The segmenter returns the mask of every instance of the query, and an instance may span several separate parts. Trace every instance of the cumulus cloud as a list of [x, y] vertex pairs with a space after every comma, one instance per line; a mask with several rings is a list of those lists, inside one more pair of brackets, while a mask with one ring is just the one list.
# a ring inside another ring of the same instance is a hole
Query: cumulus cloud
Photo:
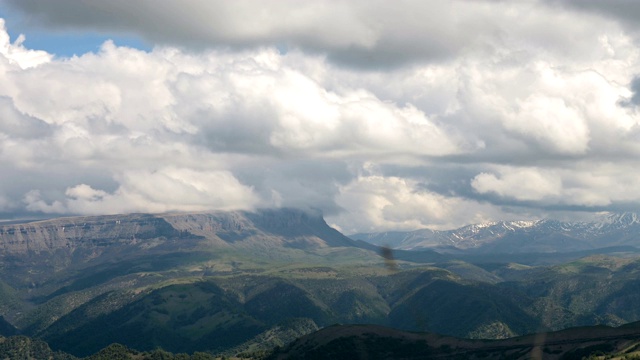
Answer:
[[49, 61], [51, 60], [52, 56], [44, 51], [27, 49], [22, 45], [25, 39], [24, 35], [19, 36], [12, 44], [10, 38], [6, 30], [4, 19], [0, 18], [0, 54], [2, 54], [2, 60], [9, 65], [16, 65], [23, 69], [30, 68]]
[[511, 166], [502, 166], [491, 172], [483, 172], [475, 176], [470, 183], [473, 190], [480, 194], [495, 195], [504, 200], [527, 205], [536, 204], [542, 207], [555, 208], [565, 208], [600, 209], [617, 204], [622, 208], [628, 209], [628, 204], [636, 204], [640, 199], [640, 192], [635, 185], [637, 174], [633, 168], [637, 164], [626, 162], [620, 162], [614, 165], [595, 161], [586, 161], [575, 164], [570, 168], [557, 168], [553, 167], [543, 168], [522, 168]]
[[500, 213], [499, 209], [476, 201], [454, 196], [447, 196], [423, 189], [416, 180], [392, 176], [385, 176], [375, 173], [370, 173], [356, 178], [351, 182], [343, 186], [336, 201], [345, 211], [327, 219], [335, 226], [347, 233], [384, 231], [389, 229], [404, 230], [410, 230], [427, 227], [441, 229], [449, 229], [471, 223], [487, 221]]
[[[289, 57], [269, 48], [237, 53], [218, 51], [192, 54], [172, 48], [159, 48], [149, 53], [106, 42], [98, 53], [45, 62], [30, 68], [8, 63], [1, 81], [6, 85], [0, 92], [0, 135], [5, 139], [0, 145], [0, 158], [4, 167], [16, 169], [3, 186], [14, 204], [22, 204], [27, 211], [55, 214], [95, 214], [139, 211], [154, 212], [217, 209], [250, 209], [261, 206], [319, 207], [328, 212], [338, 209], [333, 200], [341, 185], [354, 176], [345, 168], [366, 158], [421, 158], [457, 154], [468, 151], [465, 139], [411, 105], [385, 101], [363, 88], [350, 86], [331, 90], [299, 68], [318, 66], [314, 57], [307, 63], [297, 55]], [[31, 179], [23, 183], [11, 182], [29, 173]]]
[[505, 169], [498, 175], [490, 173], [482, 173], [478, 175], [472, 180], [471, 185], [474, 189], [480, 193], [484, 193], [493, 192], [501, 196], [510, 197], [519, 200], [530, 200], [536, 201], [558, 196], [562, 187], [561, 179], [553, 173], [548, 171], [542, 172], [537, 169]]
[[43, 200], [39, 190], [31, 190], [23, 197], [28, 210], [60, 214], [90, 214], [94, 215], [139, 212], [200, 211], [213, 209], [224, 210], [234, 210], [240, 206], [248, 210], [259, 202], [251, 188], [243, 185], [231, 174], [225, 171], [210, 171], [198, 172], [190, 169], [164, 168], [153, 172], [132, 170], [118, 176], [120, 186], [112, 193], [97, 189], [85, 184], [80, 184], [66, 189], [64, 200], [56, 200], [49, 203]]
[[83, 1], [3, 0], [42, 28], [52, 31], [75, 29], [140, 35], [155, 45], [150, 52], [104, 43], [97, 52], [63, 59], [25, 46], [24, 37], [11, 41], [2, 22], [0, 37], [0, 214], [84, 214], [180, 211], [288, 206], [322, 209], [331, 223], [348, 232], [434, 227], [447, 228], [485, 220], [544, 217], [556, 209], [580, 212], [639, 208], [640, 194], [636, 188], [640, 150], [640, 113], [637, 106], [640, 50], [635, 29], [614, 10], [599, 12], [596, 5], [561, 4], [551, 1], [503, 2], [486, 1], [314, 2], [286, 1], [266, 4], [252, 1]]

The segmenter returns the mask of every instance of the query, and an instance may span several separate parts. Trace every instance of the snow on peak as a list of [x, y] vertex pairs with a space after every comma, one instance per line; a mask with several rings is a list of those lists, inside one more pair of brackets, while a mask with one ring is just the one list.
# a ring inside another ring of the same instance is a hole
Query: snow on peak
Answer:
[[474, 227], [478, 229], [488, 228], [489, 227], [494, 226], [498, 223], [496, 222], [483, 222], [485, 223], [481, 223], [472, 225]]
[[529, 221], [512, 221], [508, 222], [508, 224], [514, 227], [525, 228], [533, 227], [533, 226], [537, 225], [539, 221], [537, 220], [531, 220]]
[[640, 218], [637, 213], [625, 212], [623, 213], [608, 213], [603, 223], [610, 224], [624, 225], [628, 226], [636, 223], [640, 223]]

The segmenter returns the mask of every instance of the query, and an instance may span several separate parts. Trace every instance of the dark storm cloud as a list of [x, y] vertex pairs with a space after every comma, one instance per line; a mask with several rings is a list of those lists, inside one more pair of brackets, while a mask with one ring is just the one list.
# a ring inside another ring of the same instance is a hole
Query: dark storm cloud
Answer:
[[60, 30], [86, 30], [135, 34], [155, 44], [197, 49], [216, 47], [241, 49], [250, 47], [275, 46], [284, 49], [301, 49], [312, 53], [325, 54], [337, 63], [364, 69], [380, 69], [425, 61], [442, 61], [454, 57], [469, 46], [477, 46], [484, 33], [498, 30], [490, 21], [478, 20], [473, 12], [487, 13], [491, 10], [481, 2], [439, 1], [426, 2], [409, 0], [390, 3], [386, 1], [315, 2], [283, 1], [268, 4], [257, 1], [153, 0], [140, 0], [133, 2], [121, 0], [104, 1], [96, 0], [81, 1], [71, 0], [48, 1], [44, 0], [3, 0], [8, 4], [25, 14], [25, 19], [35, 26]]
[[610, 0], [606, 1], [590, 0], [545, 0], [545, 2], [555, 5], [555, 6], [566, 7], [590, 12], [596, 15], [603, 15], [613, 17], [611, 18], [622, 20], [626, 25], [639, 30], [637, 18], [640, 18], [640, 2], [633, 0]]

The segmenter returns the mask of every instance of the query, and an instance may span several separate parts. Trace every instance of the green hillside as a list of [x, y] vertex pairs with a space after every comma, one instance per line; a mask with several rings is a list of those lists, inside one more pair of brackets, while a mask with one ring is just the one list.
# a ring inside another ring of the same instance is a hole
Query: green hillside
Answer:
[[[411, 331], [428, 331], [462, 338], [497, 339], [584, 325], [617, 325], [640, 320], [639, 259], [632, 257], [592, 256], [553, 266], [532, 266], [504, 260], [505, 253], [491, 260], [486, 254], [476, 263], [431, 252], [394, 251], [381, 256], [381, 249], [348, 239], [327, 225], [321, 217], [291, 210], [258, 213], [204, 213], [155, 216], [141, 215], [60, 219], [30, 224], [24, 231], [5, 230], [0, 241], [7, 242], [0, 252], [3, 267], [0, 273], [0, 334], [11, 335], [16, 332], [49, 342], [50, 348], [85, 357], [117, 342], [137, 351], [151, 351], [159, 347], [175, 353], [266, 351], [264, 344], [284, 345], [300, 335], [335, 324], [373, 324]], [[23, 251], [26, 240], [36, 251]]]

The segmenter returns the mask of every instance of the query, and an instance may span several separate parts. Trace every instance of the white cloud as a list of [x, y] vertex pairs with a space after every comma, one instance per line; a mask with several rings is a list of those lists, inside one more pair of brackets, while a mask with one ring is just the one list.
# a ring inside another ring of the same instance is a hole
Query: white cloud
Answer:
[[0, 55], [3, 55], [0, 59], [0, 69], [6, 69], [7, 65], [10, 67], [17, 66], [22, 69], [31, 68], [50, 61], [52, 56], [44, 51], [40, 51], [27, 49], [21, 44], [25, 41], [25, 36], [19, 36], [12, 44], [10, 38], [6, 31], [5, 20], [0, 17]]
[[638, 174], [634, 168], [638, 164], [621, 161], [616, 164], [586, 161], [576, 163], [570, 168], [531, 168], [501, 167], [493, 172], [484, 172], [477, 175], [471, 181], [472, 188], [480, 194], [495, 194], [502, 198], [525, 202], [538, 202], [541, 206], [554, 205], [576, 206], [595, 209], [608, 206], [617, 203], [621, 204], [636, 203], [640, 202], [640, 191], [636, 186]]
[[105, 42], [98, 52], [65, 59], [25, 48], [20, 38], [12, 43], [2, 25], [0, 32], [0, 166], [7, 175], [0, 178], [0, 212], [88, 213], [252, 208], [263, 206], [317, 207], [325, 211], [334, 224], [349, 232], [430, 226], [444, 228], [487, 219], [543, 216], [551, 207], [598, 211], [640, 206], [640, 194], [636, 189], [640, 150], [640, 110], [636, 104], [640, 66], [636, 34], [616, 17], [540, 1], [510, 2], [477, 1], [327, 2], [231, 2], [190, 0], [186, 2], [150, 1], [58, 1], [22, 0], [5, 2], [38, 20], [38, 25], [51, 30], [72, 28], [107, 32], [116, 29], [137, 34], [157, 44], [149, 53]]
[[580, 113], [565, 103], [562, 98], [553, 98], [535, 95], [528, 98], [519, 104], [518, 114], [505, 121], [505, 127], [521, 135], [531, 137], [543, 147], [550, 148], [559, 153], [578, 154], [588, 151], [589, 140], [589, 130]]
[[498, 176], [491, 173], [483, 173], [479, 174], [472, 180], [471, 185], [475, 190], [482, 194], [492, 192], [502, 196], [524, 201], [537, 201], [560, 195], [562, 184], [560, 177], [555, 174], [551, 171], [542, 171], [534, 168], [518, 169], [507, 168], [502, 170]]
[[474, 222], [482, 222], [501, 215], [500, 210], [490, 205], [454, 196], [446, 196], [425, 190], [414, 180], [390, 176], [385, 177], [377, 174], [370, 174], [356, 178], [350, 183], [342, 187], [339, 195], [336, 200], [338, 204], [346, 210], [344, 213], [329, 217], [329, 221], [346, 233], [386, 231], [391, 230], [409, 230], [426, 227], [442, 229], [448, 229]]
[[[314, 201], [323, 202], [322, 208], [330, 208], [344, 173], [337, 164], [369, 157], [395, 158], [449, 155], [466, 151], [457, 145], [465, 141], [458, 136], [451, 135], [414, 106], [383, 101], [364, 89], [351, 87], [330, 91], [298, 69], [299, 58], [289, 58], [269, 48], [237, 54], [220, 51], [192, 54], [169, 48], [159, 48], [150, 53], [118, 47], [107, 41], [99, 53], [49, 61], [29, 69], [11, 71], [1, 79], [7, 84], [0, 99], [0, 130], [6, 139], [0, 145], [2, 163], [20, 170], [11, 177], [18, 179], [21, 171], [39, 174], [73, 172], [52, 182], [45, 176], [36, 176], [21, 185], [4, 185], [7, 191], [24, 188], [22, 200], [30, 212], [91, 214], [138, 211], [159, 212], [174, 210], [245, 209], [277, 203], [287, 206], [314, 207]], [[310, 175], [291, 169], [292, 181], [273, 172], [267, 179], [254, 174], [266, 159], [282, 169], [292, 155], [312, 164]], [[325, 176], [314, 175], [314, 162], [320, 163], [328, 158], [330, 172]], [[95, 172], [109, 179], [96, 181]]]
[[39, 190], [33, 190], [27, 193], [24, 199], [28, 210], [62, 214], [91, 214], [95, 215], [137, 212], [146, 212], [159, 213], [173, 211], [201, 211], [213, 209], [227, 210], [244, 209], [250, 210], [259, 202], [251, 188], [243, 185], [231, 174], [225, 171], [216, 171], [198, 172], [190, 169], [172, 168], [164, 168], [154, 172], [133, 170], [118, 176], [120, 186], [112, 193], [97, 189], [85, 184], [80, 184], [66, 189], [64, 199], [48, 203], [42, 199]]

